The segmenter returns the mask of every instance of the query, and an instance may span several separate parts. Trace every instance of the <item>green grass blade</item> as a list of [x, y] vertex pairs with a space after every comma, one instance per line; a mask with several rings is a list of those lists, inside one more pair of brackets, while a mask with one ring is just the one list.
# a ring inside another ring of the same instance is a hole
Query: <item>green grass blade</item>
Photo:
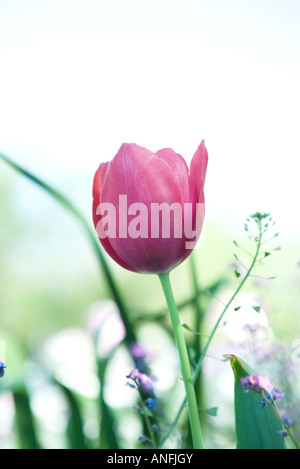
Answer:
[[104, 397], [105, 379], [106, 368], [109, 363], [109, 359], [103, 359], [99, 358], [97, 361], [98, 375], [100, 383], [99, 405], [100, 409], [100, 443], [99, 445], [100, 449], [119, 449], [120, 445], [118, 435], [118, 426], [112, 410], [107, 404]]
[[241, 378], [251, 375], [255, 373], [247, 364], [238, 357], [231, 355], [227, 355], [224, 357], [229, 359], [234, 373], [234, 401], [235, 413], [236, 435], [237, 440], [236, 445], [237, 449], [285, 449], [285, 445], [284, 438], [278, 432], [283, 430], [282, 424], [268, 405], [263, 406], [259, 403], [262, 399], [258, 393], [251, 390], [245, 392], [242, 387], [240, 382]]
[[39, 449], [40, 447], [37, 436], [36, 431], [34, 418], [31, 410], [28, 392], [24, 386], [19, 387], [21, 388], [13, 390], [13, 395], [15, 407], [16, 423], [18, 438], [20, 449]]
[[67, 435], [70, 447], [70, 449], [87, 449], [83, 428], [83, 419], [80, 407], [77, 399], [74, 393], [67, 387], [58, 382], [57, 383], [64, 394], [69, 406], [69, 418], [67, 428]]
[[6, 156], [0, 153], [0, 158], [4, 161], [11, 167], [44, 190], [58, 203], [71, 213], [80, 223], [83, 228], [100, 264], [101, 269], [104, 274], [114, 300], [117, 305], [126, 330], [126, 337], [125, 341], [129, 344], [136, 342], [136, 337], [124, 303], [116, 284], [111, 271], [103, 253], [99, 243], [85, 218], [68, 198], [58, 190], [48, 183], [44, 181]]

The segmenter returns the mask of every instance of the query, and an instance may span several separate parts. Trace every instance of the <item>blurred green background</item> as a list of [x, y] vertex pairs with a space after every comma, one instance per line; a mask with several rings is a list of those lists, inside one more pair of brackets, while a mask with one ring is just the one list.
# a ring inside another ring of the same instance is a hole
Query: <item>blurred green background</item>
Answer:
[[[106, 358], [106, 348], [118, 341], [119, 332], [115, 322], [105, 328], [98, 347], [94, 345], [92, 323], [100, 324], [96, 318], [100, 311], [112, 318], [119, 317], [117, 309], [111, 302], [111, 292], [87, 237], [78, 221], [41, 189], [1, 162], [1, 266], [1, 359], [7, 366], [6, 374], [1, 380], [1, 448], [43, 446], [48, 448], [99, 447], [102, 414], [99, 410], [99, 382], [97, 374], [97, 357]], [[233, 382], [230, 366], [222, 361], [223, 353], [236, 353], [258, 368], [259, 372], [268, 374], [276, 385], [287, 393], [279, 407], [282, 412], [295, 420], [296, 432], [298, 417], [299, 367], [295, 342], [300, 337], [297, 301], [299, 294], [299, 246], [277, 236], [262, 249], [272, 253], [253, 272], [259, 277], [250, 279], [226, 315], [209, 349], [203, 367], [201, 399], [205, 408], [217, 408], [217, 417], [204, 414], [206, 445], [211, 448], [234, 447]], [[126, 271], [107, 259], [126, 305], [141, 347], [148, 351], [150, 368], [154, 375], [158, 399], [166, 408], [169, 424], [177, 412], [183, 395], [178, 378], [178, 363], [171, 336], [166, 331], [167, 318], [164, 298], [156, 276], [134, 274]], [[235, 252], [245, 264], [252, 259], [233, 244], [233, 240], [253, 253], [253, 247], [241, 222], [239, 227], [228, 227], [207, 215], [200, 244], [193, 254], [200, 289], [199, 304], [204, 316], [200, 331], [208, 336], [223, 307], [238, 285], [234, 270], [244, 271], [234, 258]], [[122, 344], [109, 363], [105, 381], [105, 399], [116, 417], [120, 447], [137, 447], [142, 428], [141, 420], [131, 408], [138, 401], [135, 392], [126, 386], [126, 376], [135, 365]], [[178, 306], [194, 296], [192, 266], [190, 258], [172, 273], [171, 278]], [[181, 310], [181, 321], [193, 329], [195, 322], [193, 304], [187, 303]], [[27, 192], [37, 202], [35, 210], [23, 206], [21, 194]], [[181, 439], [179, 426], [167, 445], [179, 447]], [[33, 427], [31, 439], [26, 412], [28, 404]], [[20, 388], [26, 391], [27, 399], [15, 400]], [[187, 331], [186, 338], [191, 348], [195, 335]], [[80, 412], [78, 427], [73, 413]], [[252, 306], [260, 306], [260, 312], [255, 312]], [[219, 283], [215, 292], [208, 289]], [[71, 194], [72, 190], [65, 186], [64, 191]], [[77, 406], [72, 407], [74, 397]]]

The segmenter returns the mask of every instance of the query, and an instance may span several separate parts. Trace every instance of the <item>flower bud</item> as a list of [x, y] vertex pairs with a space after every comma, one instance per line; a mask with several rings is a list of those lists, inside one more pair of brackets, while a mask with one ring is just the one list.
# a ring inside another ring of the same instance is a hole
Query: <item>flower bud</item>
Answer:
[[204, 217], [204, 186], [208, 157], [204, 141], [202, 141], [192, 159], [189, 169], [184, 159], [171, 149], [162, 149], [155, 153], [135, 144], [127, 143], [122, 145], [116, 155], [110, 162], [102, 163], [95, 174], [93, 188], [93, 220], [100, 241], [107, 253], [121, 266], [131, 271], [145, 273], [163, 273], [169, 271], [181, 263], [193, 250], [201, 233]]

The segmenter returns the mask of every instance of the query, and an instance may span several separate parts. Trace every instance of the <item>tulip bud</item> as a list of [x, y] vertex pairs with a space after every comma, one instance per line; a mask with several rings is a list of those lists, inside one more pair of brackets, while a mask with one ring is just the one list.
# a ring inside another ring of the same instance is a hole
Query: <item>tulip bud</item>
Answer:
[[204, 217], [204, 185], [208, 156], [204, 141], [202, 141], [192, 159], [189, 171], [186, 161], [171, 149], [162, 149], [155, 153], [135, 144], [123, 144], [111, 162], [102, 163], [95, 174], [93, 188], [93, 220], [100, 241], [107, 253], [122, 267], [135, 272], [160, 274], [169, 271], [181, 263], [193, 250], [201, 233]]

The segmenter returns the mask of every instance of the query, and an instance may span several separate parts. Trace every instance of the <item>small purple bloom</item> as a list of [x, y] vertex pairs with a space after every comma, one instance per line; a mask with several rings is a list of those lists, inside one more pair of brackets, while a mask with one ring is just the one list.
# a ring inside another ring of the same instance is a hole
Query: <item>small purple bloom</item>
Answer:
[[250, 385], [249, 383], [249, 379], [248, 378], [250, 377], [244, 377], [240, 379], [241, 385], [244, 391], [247, 391], [248, 390]]
[[153, 382], [151, 378], [147, 375], [145, 373], [141, 373], [138, 369], [133, 369], [126, 377], [132, 380], [145, 391], [152, 391], [153, 389]]
[[132, 388], [136, 389], [136, 385], [130, 382], [128, 382], [125, 384]]
[[127, 378], [134, 380], [134, 381], [139, 378], [140, 372], [138, 369], [135, 369], [131, 371], [127, 376]]
[[268, 377], [266, 377], [258, 375], [249, 375], [249, 376], [242, 378], [241, 379], [241, 384], [244, 391], [251, 389], [258, 392], [264, 390], [269, 393], [273, 390], [273, 387]]
[[154, 399], [149, 398], [149, 399], [146, 400], [147, 407], [149, 408], [153, 408], [157, 403], [158, 402]]
[[278, 431], [277, 433], [284, 437], [287, 437], [288, 436], [288, 432], [285, 430], [281, 430], [283, 431]]
[[271, 383], [269, 377], [257, 376], [258, 382], [258, 387], [268, 392], [269, 394], [273, 389], [273, 387]]
[[147, 358], [148, 354], [146, 350], [137, 343], [133, 343], [131, 347], [131, 352], [133, 357], [136, 358]]
[[139, 378], [141, 385], [141, 387], [146, 391], [152, 391], [153, 389], [153, 382], [151, 378], [147, 375], [142, 373], [141, 372]]
[[6, 367], [2, 361], [0, 361], [0, 378], [1, 378], [3, 377], [5, 373], [5, 369]]
[[138, 438], [139, 441], [144, 442], [149, 441], [149, 437], [148, 439], [145, 435], [140, 435]]
[[153, 431], [157, 432], [159, 430], [159, 426], [155, 424], [154, 423], [151, 427]]
[[282, 420], [284, 421], [282, 421], [285, 426], [290, 427], [292, 422], [291, 422], [290, 418], [287, 417]]
[[280, 399], [281, 398], [285, 397], [285, 393], [283, 392], [282, 392], [276, 388], [274, 388], [273, 391], [273, 399], [276, 400]]
[[259, 375], [250, 375], [248, 378], [250, 386], [253, 387], [257, 386], [260, 387], [259, 385], [260, 377]]
[[262, 408], [264, 408], [266, 404], [266, 401], [265, 400], [261, 400], [260, 402], [259, 400], [259, 404], [260, 404]]
[[140, 411], [141, 409], [141, 407], [137, 405], [135, 405], [131, 408], [135, 411]]

